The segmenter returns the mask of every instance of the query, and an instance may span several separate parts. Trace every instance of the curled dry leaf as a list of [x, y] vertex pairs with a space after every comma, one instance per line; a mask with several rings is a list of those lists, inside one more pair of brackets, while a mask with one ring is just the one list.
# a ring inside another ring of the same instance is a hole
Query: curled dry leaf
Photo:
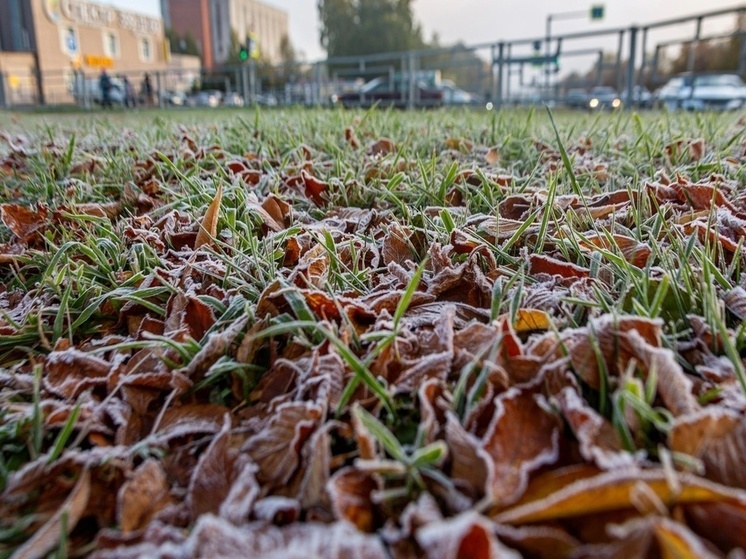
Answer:
[[590, 271], [580, 266], [541, 254], [533, 253], [529, 255], [529, 271], [532, 275], [542, 273], [552, 275], [558, 275], [567, 278], [584, 278], [589, 277]]
[[318, 179], [305, 170], [301, 170], [301, 177], [304, 185], [306, 197], [310, 199], [316, 206], [323, 206], [327, 204], [327, 201], [323, 195], [329, 191], [329, 184]]
[[449, 519], [432, 522], [427, 524], [415, 532], [415, 538], [428, 559], [459, 559], [463, 558], [478, 559], [492, 559], [496, 557], [508, 559], [519, 559], [522, 555], [502, 545], [495, 536], [492, 523], [486, 518], [474, 512], [468, 512]]
[[369, 155], [387, 155], [396, 151], [396, 146], [393, 140], [389, 138], [383, 137], [369, 146], [368, 151]]
[[530, 474], [541, 467], [555, 462], [559, 457], [559, 421], [540, 404], [541, 397], [532, 389], [513, 388], [495, 398], [495, 413], [481, 442], [479, 452], [488, 466], [488, 473], [486, 481], [487, 493], [494, 503], [504, 506], [515, 502], [521, 497], [527, 486]]
[[499, 152], [498, 147], [494, 146], [489, 148], [489, 149], [485, 155], [485, 160], [487, 164], [493, 166], [497, 164], [499, 160]]
[[609, 421], [587, 404], [574, 388], [568, 386], [556, 397], [563, 415], [578, 440], [581, 455], [587, 460], [594, 463], [603, 469], [611, 470], [635, 465], [635, 455], [625, 450], [616, 431]]
[[329, 481], [327, 488], [335, 515], [339, 519], [345, 520], [349, 522], [362, 532], [371, 532], [375, 529], [376, 517], [376, 509], [371, 494], [379, 489], [378, 484], [370, 473], [364, 472], [351, 467], [347, 467], [340, 470], [333, 475]]
[[678, 417], [669, 433], [669, 446], [674, 451], [689, 455], [701, 460], [704, 466], [704, 475], [709, 479], [727, 485], [746, 489], [746, 472], [743, 467], [746, 456], [746, 422], [741, 414], [718, 407], [710, 407], [695, 413]]
[[206, 212], [200, 225], [200, 229], [194, 243], [194, 251], [209, 243], [217, 236], [217, 228], [221, 203], [223, 190], [222, 183], [219, 185], [215, 195]]
[[148, 459], [139, 466], [133, 473], [131, 478], [121, 486], [118, 496], [118, 509], [117, 516], [122, 532], [127, 533], [144, 528], [156, 514], [170, 502], [169, 493], [170, 488], [166, 478], [166, 474], [160, 462], [154, 459]]
[[0, 207], [0, 217], [2, 221], [13, 233], [22, 242], [28, 242], [35, 239], [43, 230], [47, 224], [48, 209], [42, 205], [35, 211], [16, 204], [2, 204]]
[[497, 513], [494, 517], [494, 521], [512, 524], [534, 523], [597, 514], [610, 511], [634, 510], [639, 503], [638, 495], [641, 487], [662, 502], [669, 505], [679, 504], [716, 503], [721, 502], [733, 504], [743, 509], [746, 505], [746, 492], [714, 483], [690, 474], [630, 468], [601, 473], [580, 478], [573, 472], [573, 482], [562, 478], [562, 469], [539, 479], [529, 493], [535, 499], [517, 503], [514, 507]]
[[34, 559], [44, 557], [58, 546], [64, 531], [66, 537], [75, 528], [87, 509], [91, 493], [91, 477], [90, 472], [87, 468], [82, 471], [78, 480], [67, 499], [52, 517], [36, 531], [36, 533], [13, 553], [13, 557], [19, 559]]
[[356, 134], [354, 127], [349, 126], [344, 129], [345, 139], [350, 146], [354, 149], [358, 149], [360, 146], [360, 142]]

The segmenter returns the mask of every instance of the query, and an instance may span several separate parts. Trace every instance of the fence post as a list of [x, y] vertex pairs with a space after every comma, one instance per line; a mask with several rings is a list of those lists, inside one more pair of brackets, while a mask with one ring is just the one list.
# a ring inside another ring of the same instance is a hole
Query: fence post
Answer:
[[632, 25], [629, 30], [629, 50], [627, 66], [627, 78], [626, 88], [627, 96], [626, 98], [629, 108], [635, 108], [637, 104], [637, 101], [634, 96], [635, 75], [636, 48], [638, 28]]
[[624, 35], [624, 31], [620, 31], [618, 45], [617, 56], [615, 64], [615, 74], [616, 82], [614, 85], [616, 90], [619, 91], [622, 86], [622, 56]]
[[[693, 40], [690, 44], [688, 52], [687, 65], [687, 70], [690, 74], [694, 72], [695, 58], [695, 50], [699, 43], [701, 34], [702, 22], [703, 17], [698, 17], [696, 21], [696, 26], [695, 35]], [[693, 93], [694, 88], [691, 88], [691, 92]]]
[[415, 104], [416, 76], [415, 64], [416, 64], [414, 52], [410, 51], [408, 54], [408, 90], [407, 109], [411, 110], [414, 108]]
[[496, 97], [495, 102], [496, 108], [500, 108], [502, 106], [503, 88], [504, 60], [504, 51], [505, 43], [501, 41], [498, 45], [498, 65], [497, 78]]
[[647, 47], [648, 28], [643, 26], [642, 30], [641, 55], [641, 61], [639, 70], [637, 76], [637, 82], [642, 86], [646, 85], [645, 73], [647, 61], [646, 51]]
[[0, 107], [5, 108], [9, 108], [8, 102], [5, 89], [5, 84], [6, 82], [4, 73], [0, 71]]
[[496, 100], [497, 96], [497, 90], [496, 69], [495, 69], [497, 61], [496, 44], [492, 44], [490, 47], [490, 70], [491, 68], [490, 77], [490, 100]]
[[512, 47], [511, 43], [507, 43], [506, 47], [506, 57], [508, 61], [507, 72], [507, 78], [505, 82], [505, 92], [504, 99], [501, 95], [501, 102], [503, 101], [510, 104], [511, 94], [511, 88], [512, 66], [510, 62], [512, 54]]

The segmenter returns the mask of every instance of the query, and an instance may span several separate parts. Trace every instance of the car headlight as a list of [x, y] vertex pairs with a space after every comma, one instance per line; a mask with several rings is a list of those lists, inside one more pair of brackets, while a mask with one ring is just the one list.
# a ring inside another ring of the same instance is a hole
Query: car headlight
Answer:
[[595, 98], [594, 98], [590, 100], [589, 104], [590, 108], [594, 108], [598, 107], [599, 103], [599, 99]]
[[612, 102], [612, 106], [613, 108], [617, 108], [621, 106], [621, 101], [619, 98], [615, 98]]

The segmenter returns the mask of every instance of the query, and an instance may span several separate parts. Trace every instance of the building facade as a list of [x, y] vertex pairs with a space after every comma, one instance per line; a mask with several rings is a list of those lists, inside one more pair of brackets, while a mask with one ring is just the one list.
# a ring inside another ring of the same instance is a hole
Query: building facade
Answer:
[[166, 26], [171, 28], [181, 35], [188, 33], [195, 38], [200, 49], [203, 67], [210, 68], [226, 63], [231, 53], [232, 34], [241, 43], [246, 42], [250, 36], [257, 42], [259, 56], [273, 65], [282, 61], [282, 42], [288, 38], [288, 15], [286, 11], [255, 0], [161, 0], [162, 11]]
[[16, 70], [6, 78], [5, 89], [13, 93], [13, 89], [25, 87], [29, 78], [20, 75], [19, 66], [37, 74], [37, 95], [47, 102], [55, 103], [69, 101], [72, 94], [72, 79], [76, 71], [95, 76], [104, 68], [112, 74], [155, 72], [167, 69], [169, 56], [164, 36], [164, 28], [162, 19], [82, 0], [0, 0], [0, 72], [8, 73], [11, 62]]

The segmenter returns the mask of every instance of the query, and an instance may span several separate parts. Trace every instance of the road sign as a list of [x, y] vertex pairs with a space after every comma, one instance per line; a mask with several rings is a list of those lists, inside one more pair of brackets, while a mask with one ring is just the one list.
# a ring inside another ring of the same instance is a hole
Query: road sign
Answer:
[[604, 5], [595, 5], [591, 7], [590, 14], [590, 20], [602, 20], [604, 17], [604, 13], [605, 9]]

